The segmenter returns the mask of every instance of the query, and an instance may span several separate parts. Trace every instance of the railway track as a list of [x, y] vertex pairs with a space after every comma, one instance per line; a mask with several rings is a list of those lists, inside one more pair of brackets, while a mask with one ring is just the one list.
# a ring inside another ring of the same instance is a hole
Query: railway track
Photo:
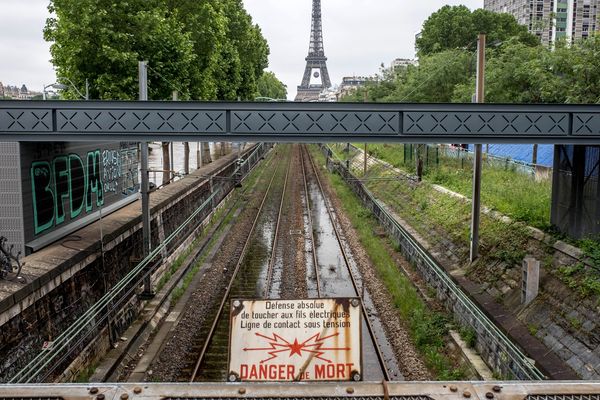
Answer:
[[[260, 257], [254, 257], [254, 253], [249, 251], [253, 240], [255, 240], [255, 232], [260, 220], [264, 213], [267, 200], [273, 188], [273, 184], [281, 166], [279, 165], [274, 170], [243, 247], [229, 283], [227, 287], [212, 324], [204, 336], [206, 339], [200, 351], [193, 370], [189, 379], [190, 382], [199, 381], [217, 381], [226, 379], [227, 373], [227, 362], [229, 326], [229, 310], [228, 305], [233, 294], [237, 297], [248, 298], [253, 298], [257, 296], [257, 281], [263, 266]], [[291, 162], [291, 157], [285, 175], [284, 188], [281, 193], [277, 215], [277, 221], [273, 236], [272, 252], [269, 258], [266, 276], [272, 276], [273, 256], [275, 252], [283, 201], [287, 184]], [[261, 292], [267, 293], [269, 286], [265, 285]]]
[[[313, 287], [309, 288], [312, 297], [324, 298], [339, 297], [358, 297], [363, 299], [365, 289], [356, 276], [340, 230], [336, 225], [336, 218], [320, 180], [318, 171], [307, 148], [300, 144], [297, 148], [286, 148], [289, 159], [285, 168], [285, 155], [281, 154], [260, 204], [232, 275], [211, 325], [201, 336], [205, 338], [188, 381], [222, 381], [227, 379], [227, 360], [229, 341], [229, 303], [234, 298], [276, 298], [273, 275], [282, 273], [276, 269], [283, 269], [284, 261], [279, 260], [282, 246], [287, 246], [283, 236], [286, 231], [282, 217], [285, 212], [284, 200], [294, 197], [287, 193], [290, 180], [290, 170], [294, 167], [300, 169], [302, 177], [296, 184], [304, 190], [304, 196], [292, 199], [302, 203], [306, 213], [304, 217], [306, 233], [301, 237], [310, 243], [311, 261], [306, 263], [306, 281]], [[389, 367], [390, 356], [385, 357], [381, 349], [380, 340], [385, 335], [381, 326], [374, 328], [371, 319], [374, 310], [362, 304], [362, 331], [367, 333], [362, 335], [363, 359], [363, 380], [389, 380], [402, 378], [391, 372], [395, 366]], [[318, 257], [324, 251], [336, 253], [341, 261], [333, 267], [329, 257]], [[335, 240], [335, 245], [325, 241], [327, 235]], [[293, 164], [294, 154], [300, 154]], [[320, 213], [318, 222], [315, 218], [316, 213]], [[318, 201], [319, 208], [312, 207]], [[340, 277], [345, 281], [340, 283]], [[379, 335], [374, 332], [379, 329]], [[326, 227], [321, 226], [326, 222]]]
[[[349, 297], [359, 297], [361, 300], [361, 304], [363, 319], [363, 328], [367, 328], [368, 338], [363, 338], [363, 360], [376, 361], [369, 363], [368, 368], [365, 368], [365, 361], [363, 361], [363, 371], [373, 376], [366, 375], [370, 380], [379, 378], [378, 374], [371, 367], [378, 367], [382, 379], [388, 381], [392, 379], [392, 375], [388, 364], [390, 357], [384, 357], [379, 340], [369, 316], [372, 313], [366, 309], [364, 296], [365, 292], [364, 284], [359, 286], [358, 278], [352, 267], [349, 256], [345, 248], [340, 230], [337, 226], [333, 208], [327, 197], [320, 179], [318, 171], [306, 145], [301, 145], [302, 151], [302, 162], [304, 178], [306, 185], [307, 178], [304, 158], [309, 166], [318, 187], [318, 192], [321, 197], [334, 234], [336, 243], [343, 262], [342, 266], [346, 271], [352, 286], [351, 290], [341, 294], [338, 288], [329, 291], [326, 282], [330, 275], [330, 267], [319, 265], [317, 256], [318, 250], [313, 247], [313, 253], [315, 257], [316, 272], [319, 297], [334, 297], [342, 295]], [[331, 289], [337, 283], [334, 278], [334, 285], [328, 285]], [[373, 354], [368, 353], [373, 352], [376, 360], [373, 360]], [[313, 240], [313, 246], [317, 243]], [[324, 283], [323, 287], [320, 282]]]

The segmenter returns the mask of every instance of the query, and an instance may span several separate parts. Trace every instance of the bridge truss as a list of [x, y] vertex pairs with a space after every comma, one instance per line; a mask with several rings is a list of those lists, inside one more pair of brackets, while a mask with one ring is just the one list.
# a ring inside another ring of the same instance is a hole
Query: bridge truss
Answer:
[[424, 104], [328, 103], [159, 102], [67, 101], [1, 101], [0, 106], [0, 141], [183, 141], [322, 142], [455, 143], [539, 143], [600, 145], [600, 105], [509, 105], [487, 104]]

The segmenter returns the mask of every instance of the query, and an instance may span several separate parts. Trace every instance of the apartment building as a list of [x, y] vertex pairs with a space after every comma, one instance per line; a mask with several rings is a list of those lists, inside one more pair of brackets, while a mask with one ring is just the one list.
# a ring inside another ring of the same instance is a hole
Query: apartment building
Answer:
[[570, 42], [587, 37], [595, 31], [600, 30], [598, 22], [598, 8], [600, 0], [484, 0], [484, 8], [491, 11], [502, 13], [508, 13], [514, 16], [520, 24], [527, 26], [531, 32], [539, 37], [543, 43], [550, 46], [558, 39], [565, 38]]

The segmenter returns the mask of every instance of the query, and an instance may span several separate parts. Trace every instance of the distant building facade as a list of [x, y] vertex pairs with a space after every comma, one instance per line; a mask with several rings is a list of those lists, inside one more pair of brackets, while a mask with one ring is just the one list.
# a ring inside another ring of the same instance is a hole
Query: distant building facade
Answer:
[[561, 38], [565, 38], [570, 42], [589, 37], [594, 32], [600, 30], [597, 19], [600, 0], [484, 0], [484, 9], [495, 12], [512, 14], [520, 24], [527, 26], [530, 32], [538, 36], [545, 45], [550, 46]]
[[358, 88], [364, 86], [369, 79], [368, 77], [352, 76], [346, 76], [348, 77], [343, 77], [341, 85], [337, 88], [336, 95], [337, 98], [340, 99], [354, 91]]
[[418, 65], [418, 61], [414, 59], [397, 58], [391, 62], [390, 66], [392, 70], [396, 70], [398, 68], [406, 68], [409, 66], [414, 66]]
[[24, 83], [20, 88], [18, 86], [4, 85], [0, 81], [0, 99], [15, 100], [30, 100], [37, 96], [41, 96], [43, 94], [39, 92], [30, 91]]

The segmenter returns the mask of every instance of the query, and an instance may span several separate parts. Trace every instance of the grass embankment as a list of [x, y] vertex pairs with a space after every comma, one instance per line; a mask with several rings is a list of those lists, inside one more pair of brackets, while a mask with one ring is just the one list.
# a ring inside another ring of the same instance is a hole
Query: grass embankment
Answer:
[[[437, 380], [456, 380], [465, 378], [465, 372], [454, 365], [445, 350], [445, 342], [451, 320], [447, 314], [430, 311], [409, 279], [399, 270], [388, 250], [395, 247], [388, 237], [383, 238], [373, 233], [379, 230], [379, 224], [370, 211], [363, 206], [360, 200], [351, 190], [338, 175], [326, 173], [327, 178], [339, 197], [344, 211], [349, 218], [358, 234], [359, 239], [376, 269], [379, 277], [385, 285], [393, 300], [394, 305], [409, 328], [413, 340], [418, 350], [423, 356], [429, 369], [435, 373]], [[324, 157], [319, 151], [312, 148], [311, 153], [318, 161], [319, 166], [324, 164]]]
[[[592, 268], [585, 268], [583, 263], [553, 267], [554, 250], [546, 245], [532, 241], [524, 224], [545, 228], [549, 227], [550, 182], [536, 182], [533, 178], [514, 171], [487, 166], [482, 176], [482, 203], [510, 216], [517, 223], [507, 223], [483, 214], [480, 227], [481, 260], [469, 270], [477, 280], [494, 283], [503, 275], [505, 269], [520, 263], [527, 252], [537, 248], [537, 256], [548, 270], [582, 297], [600, 296], [600, 244], [598, 240], [586, 240], [572, 241], [573, 245], [580, 247], [593, 264]], [[467, 259], [469, 244], [471, 204], [433, 189], [431, 185], [435, 183], [470, 197], [472, 177], [471, 167], [460, 168], [459, 160], [440, 158], [439, 166], [430, 169], [425, 175], [422, 183], [417, 184], [407, 179], [366, 180], [365, 184], [377, 197], [387, 204], [422, 235], [430, 240], [432, 245], [440, 238], [448, 239], [458, 247], [457, 254], [468, 265]], [[413, 171], [405, 166], [402, 145], [369, 145], [371, 154], [409, 173]], [[382, 166], [373, 165], [369, 170], [369, 177], [390, 178], [394, 175]], [[338, 145], [333, 147], [340, 160], [347, 157], [344, 145]], [[362, 167], [355, 163], [353, 171], [359, 177], [362, 173]], [[504, 268], [492, 267], [498, 263], [504, 263]], [[435, 230], [438, 235], [431, 235]]]
[[[546, 230], [550, 227], [551, 179], [535, 180], [532, 176], [518, 172], [508, 164], [502, 166], [490, 165], [483, 161], [481, 198], [484, 205], [516, 220], [538, 228]], [[440, 185], [470, 198], [472, 194], [472, 159], [459, 159], [445, 156], [438, 149], [430, 148], [427, 155], [423, 156], [425, 165], [424, 178], [428, 183]], [[409, 145], [406, 150], [404, 145], [370, 144], [367, 149], [370, 154], [408, 172], [414, 173], [415, 169], [414, 156], [410, 158], [405, 157], [405, 149], [410, 156]]]

